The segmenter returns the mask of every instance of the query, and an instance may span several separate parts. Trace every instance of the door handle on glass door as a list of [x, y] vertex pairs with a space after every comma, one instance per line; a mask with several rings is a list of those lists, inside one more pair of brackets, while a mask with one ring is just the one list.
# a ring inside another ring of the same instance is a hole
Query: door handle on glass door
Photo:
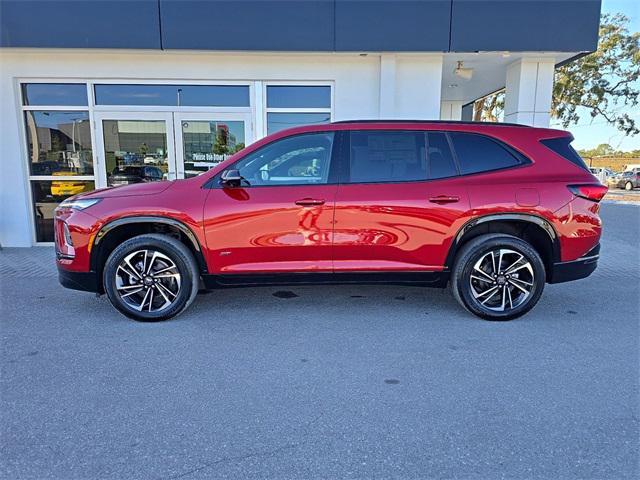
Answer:
[[295, 202], [296, 205], [305, 206], [317, 206], [325, 204], [325, 200], [323, 199], [303, 198], [305, 199], [300, 199], [296, 201]]
[[429, 198], [429, 202], [433, 203], [440, 204], [454, 203], [459, 201], [460, 199], [458, 196], [440, 195], [437, 196]]

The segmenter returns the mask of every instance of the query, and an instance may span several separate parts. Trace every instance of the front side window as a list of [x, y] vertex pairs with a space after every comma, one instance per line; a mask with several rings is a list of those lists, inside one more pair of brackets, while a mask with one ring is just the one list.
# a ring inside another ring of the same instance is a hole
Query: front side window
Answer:
[[233, 168], [237, 169], [245, 180], [244, 186], [263, 186], [324, 184], [328, 182], [334, 133], [329, 132], [300, 135], [286, 138], [274, 142], [250, 154], [235, 164]]
[[504, 147], [497, 142], [487, 136], [470, 133], [454, 132], [449, 132], [450, 137], [460, 166], [461, 174], [469, 174], [518, 166], [522, 163]]
[[356, 183], [399, 182], [427, 180], [427, 165], [425, 151], [425, 137], [424, 132], [380, 131], [355, 131], [350, 134], [349, 182]]

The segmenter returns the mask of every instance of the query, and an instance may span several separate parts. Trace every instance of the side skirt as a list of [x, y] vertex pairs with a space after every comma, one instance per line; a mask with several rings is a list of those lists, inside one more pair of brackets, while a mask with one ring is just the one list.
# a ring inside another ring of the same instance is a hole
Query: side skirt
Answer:
[[369, 285], [373, 284], [417, 286], [445, 288], [449, 278], [449, 272], [351, 272], [329, 273], [308, 272], [296, 273], [250, 274], [227, 274], [211, 275], [207, 274], [202, 276], [205, 288], [210, 289], [233, 287], [266, 286], [309, 285], [331, 285], [358, 284]]

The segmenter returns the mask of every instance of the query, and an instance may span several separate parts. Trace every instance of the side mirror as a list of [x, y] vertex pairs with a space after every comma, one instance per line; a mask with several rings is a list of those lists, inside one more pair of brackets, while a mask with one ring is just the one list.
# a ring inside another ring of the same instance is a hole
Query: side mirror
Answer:
[[236, 187], [240, 186], [243, 179], [238, 169], [230, 169], [222, 172], [221, 178], [221, 183], [225, 186]]

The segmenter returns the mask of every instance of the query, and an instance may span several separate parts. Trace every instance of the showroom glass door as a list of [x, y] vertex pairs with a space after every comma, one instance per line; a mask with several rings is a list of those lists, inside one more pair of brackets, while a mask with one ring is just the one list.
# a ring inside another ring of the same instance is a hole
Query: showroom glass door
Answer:
[[173, 114], [169, 112], [95, 112], [95, 121], [99, 155], [98, 160], [99, 168], [98, 181], [100, 186], [113, 186], [176, 179], [177, 175], [173, 126]]
[[250, 113], [228, 113], [174, 112], [174, 129], [175, 133], [177, 173], [178, 178], [188, 178], [202, 174], [242, 149], [253, 141], [253, 132]]

